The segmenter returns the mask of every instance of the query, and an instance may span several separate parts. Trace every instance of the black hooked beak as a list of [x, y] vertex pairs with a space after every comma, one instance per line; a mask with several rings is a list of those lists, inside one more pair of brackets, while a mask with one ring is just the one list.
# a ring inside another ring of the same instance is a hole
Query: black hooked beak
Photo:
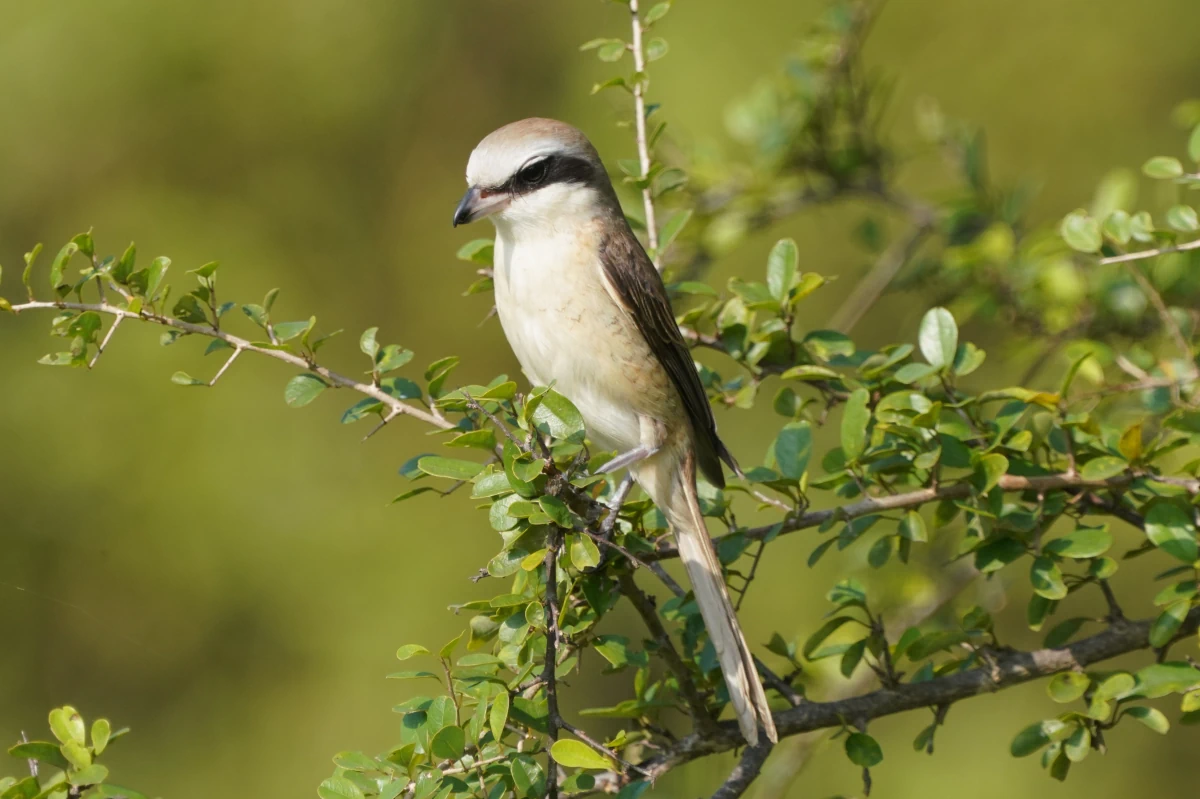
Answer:
[[484, 190], [477, 187], [471, 187], [464, 195], [456, 208], [453, 219], [453, 227], [485, 218], [503, 210], [510, 204], [512, 198], [509, 192], [503, 189]]
[[466, 224], [474, 220], [472, 216], [480, 199], [480, 193], [479, 189], [475, 187], [471, 187], [464, 195], [457, 206], [454, 213], [453, 220], [453, 226], [456, 227], [461, 224]]

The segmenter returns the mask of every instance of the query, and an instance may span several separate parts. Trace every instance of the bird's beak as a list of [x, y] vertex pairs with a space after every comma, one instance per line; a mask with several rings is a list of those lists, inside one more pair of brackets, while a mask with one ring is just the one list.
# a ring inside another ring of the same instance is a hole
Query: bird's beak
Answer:
[[507, 191], [488, 191], [472, 186], [464, 195], [456, 208], [453, 219], [453, 226], [456, 227], [461, 224], [466, 224], [490, 216], [504, 209], [510, 203], [510, 197]]

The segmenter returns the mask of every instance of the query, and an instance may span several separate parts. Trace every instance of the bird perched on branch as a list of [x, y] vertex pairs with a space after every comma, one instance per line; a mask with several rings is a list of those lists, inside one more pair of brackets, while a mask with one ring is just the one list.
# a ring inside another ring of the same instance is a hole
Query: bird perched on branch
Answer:
[[470, 156], [466, 176], [469, 187], [454, 213], [454, 226], [489, 217], [495, 225], [494, 278], [496, 307], [504, 332], [527, 377], [537, 385], [552, 384], [579, 408], [593, 443], [619, 453], [601, 472], [626, 468], [662, 511], [674, 533], [702, 616], [719, 659], [743, 736], [752, 744], [759, 742], [760, 730], [774, 743], [777, 734], [752, 657], [737, 620], [697, 499], [697, 472], [718, 488], [724, 486], [721, 459], [736, 469], [735, 462], [719, 438], [709, 401], [676, 323], [662, 279], [630, 227], [596, 150], [580, 130], [560, 121], [533, 118], [506, 125], [484, 138]]

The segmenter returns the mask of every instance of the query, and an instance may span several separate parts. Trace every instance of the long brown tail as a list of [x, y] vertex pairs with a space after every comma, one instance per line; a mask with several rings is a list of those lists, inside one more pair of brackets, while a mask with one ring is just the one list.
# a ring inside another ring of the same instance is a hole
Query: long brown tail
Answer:
[[[765, 693], [727, 591], [721, 567], [704, 522], [696, 492], [694, 460], [689, 452], [669, 476], [664, 474], [644, 475], [651, 478], [643, 483], [664, 513], [673, 531], [703, 619], [716, 651], [743, 736], [749, 744], [758, 744], [760, 727], [773, 744], [778, 738]], [[669, 464], [659, 462], [646, 471], [658, 472]], [[666, 488], [669, 480], [671, 490], [655, 491], [646, 483], [658, 483], [657, 488]]]

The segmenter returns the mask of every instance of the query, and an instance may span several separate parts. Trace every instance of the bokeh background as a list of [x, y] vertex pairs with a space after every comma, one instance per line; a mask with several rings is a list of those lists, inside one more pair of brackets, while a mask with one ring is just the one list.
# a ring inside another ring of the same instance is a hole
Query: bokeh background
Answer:
[[[155, 330], [123, 329], [95, 373], [40, 367], [34, 361], [57, 344], [46, 336], [48, 315], [0, 319], [0, 737], [45, 733], [45, 711], [65, 701], [134, 729], [112, 752], [113, 779], [164, 797], [311, 797], [339, 749], [386, 750], [398, 737], [398, 718], [388, 710], [408, 689], [383, 679], [401, 642], [441, 645], [462, 627], [446, 607], [484, 591], [468, 581], [497, 543], [466, 496], [386, 504], [405, 487], [396, 467], [433, 445], [418, 424], [399, 421], [366, 444], [336, 418], [353, 399], [330, 392], [301, 412], [283, 406], [284, 366], [244, 359], [214, 390], [184, 390], [167, 382], [175, 369], [212, 374], [195, 341], [160, 349]], [[591, 37], [626, 35], [626, 11], [602, 0], [287, 0], [0, 2], [0, 16], [0, 254], [12, 296], [22, 253], [41, 240], [51, 250], [90, 225], [104, 253], [137, 241], [141, 255], [170, 254], [177, 272], [219, 259], [225, 297], [251, 302], [280, 285], [279, 315], [352, 331], [328, 350], [334, 367], [358, 368], [355, 333], [378, 323], [381, 338], [417, 350], [419, 364], [457, 352], [466, 381], [517, 370], [484, 297], [460, 298], [471, 271], [452, 257], [457, 245], [489, 231], [449, 228], [467, 154], [480, 137], [502, 123], [533, 114], [567, 118], [589, 131], [609, 162], [632, 155], [621, 97], [587, 94], [612, 69], [576, 48]], [[913, 101], [931, 95], [951, 114], [986, 127], [996, 177], [1043, 181], [1035, 215], [1048, 221], [1085, 202], [1105, 170], [1179, 148], [1169, 109], [1200, 90], [1200, 3], [1180, 0], [892, 0], [874, 29], [867, 60], [896, 80], [890, 123], [900, 140], [911, 135]], [[926, 720], [921, 713], [874, 724], [888, 757], [875, 773], [878, 797], [1193, 795], [1198, 732], [1186, 728], [1163, 740], [1142, 729], [1118, 729], [1110, 756], [1091, 759], [1060, 787], [1031, 760], [1011, 760], [1007, 742], [1025, 723], [1053, 712], [1040, 685], [956, 707], [934, 758], [913, 753], [908, 743]], [[722, 140], [724, 105], [776, 66], [821, 7], [819, 0], [680, 1], [663, 28], [673, 51], [653, 67], [652, 100], [663, 102], [677, 141]], [[807, 634], [825, 608], [821, 595], [837, 574], [857, 570], [859, 554], [806, 569], [810, 545], [800, 534], [776, 543], [742, 615], [751, 641]], [[806, 268], [853, 277], [866, 264], [848, 243], [854, 213], [828, 209], [783, 223], [720, 262], [710, 278], [760, 272], [769, 244], [782, 233], [802, 241]], [[857, 771], [831, 749], [781, 796], [859, 793]], [[856, 331], [867, 342], [913, 330], [926, 302], [911, 296], [886, 303]], [[758, 457], [775, 423], [767, 409], [720, 419], [742, 458]], [[712, 761], [667, 779], [654, 796], [695, 796], [728, 764]], [[602, 682], [571, 697], [576, 708], [622, 687]], [[812, 310], [832, 309], [852, 284], [844, 279]]]

